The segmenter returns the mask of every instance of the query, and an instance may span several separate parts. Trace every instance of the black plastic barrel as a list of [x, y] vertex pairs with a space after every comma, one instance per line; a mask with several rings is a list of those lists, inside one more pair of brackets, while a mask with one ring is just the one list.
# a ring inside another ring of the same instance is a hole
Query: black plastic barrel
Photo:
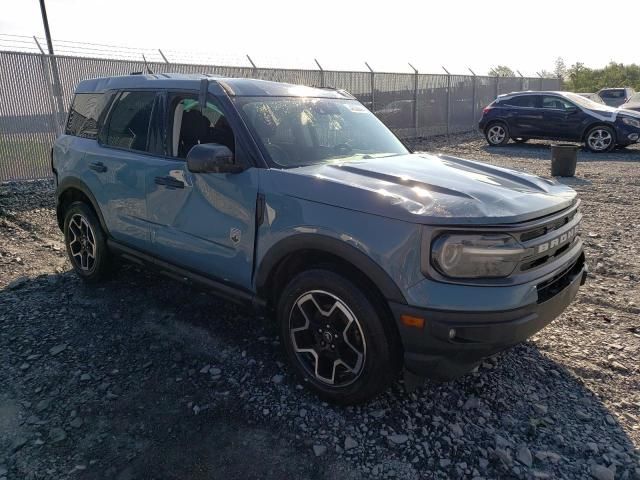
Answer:
[[554, 176], [571, 177], [575, 175], [577, 160], [577, 153], [580, 148], [579, 146], [571, 144], [551, 144], [551, 175]]

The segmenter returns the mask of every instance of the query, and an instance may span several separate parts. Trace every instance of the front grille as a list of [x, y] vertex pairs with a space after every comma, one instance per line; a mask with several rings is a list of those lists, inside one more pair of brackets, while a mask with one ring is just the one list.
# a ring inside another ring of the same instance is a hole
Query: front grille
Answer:
[[526, 272], [543, 266], [558, 259], [568, 252], [579, 238], [578, 229], [582, 217], [578, 210], [578, 203], [562, 213], [543, 218], [529, 226], [524, 227], [519, 231], [512, 233], [529, 252], [523, 259], [518, 267], [517, 271]]
[[582, 271], [584, 264], [584, 255], [582, 255], [576, 261], [561, 272], [549, 279], [537, 285], [538, 304], [546, 302], [566, 288], [573, 280], [576, 274], [578, 274]]

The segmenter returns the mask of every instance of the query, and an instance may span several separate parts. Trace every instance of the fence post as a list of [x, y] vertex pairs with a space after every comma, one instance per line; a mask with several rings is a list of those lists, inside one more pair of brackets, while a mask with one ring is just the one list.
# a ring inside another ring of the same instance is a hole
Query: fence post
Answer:
[[444, 66], [440, 67], [446, 72], [447, 76], [447, 88], [446, 121], [446, 134], [448, 138], [450, 134], [450, 113], [451, 105], [450, 101], [451, 97], [451, 74]]
[[495, 98], [497, 98], [499, 94], [499, 76], [496, 76], [495, 79]]
[[477, 80], [475, 72], [469, 68], [468, 69], [472, 75], [472, 121], [471, 130], [473, 131], [475, 128], [477, 112], [476, 83]]
[[317, 59], [314, 58], [314, 60], [318, 67], [320, 71], [320, 73], [321, 87], [325, 87], [325, 83], [324, 70], [320, 64]]
[[170, 63], [167, 58], [164, 54], [161, 49], [158, 49], [158, 51], [166, 64], [168, 64]]
[[55, 97], [53, 89], [47, 72], [46, 59], [47, 58], [46, 54], [35, 36], [33, 38], [41, 54], [40, 58], [42, 71], [43, 79], [47, 87], [49, 94], [49, 100], [51, 112], [51, 119], [53, 126], [54, 134], [57, 136], [61, 134], [62, 132], [61, 126], [59, 125], [57, 116], [56, 112]]
[[254, 77], [257, 77], [257, 67], [256, 65], [248, 54], [247, 53], [246, 57], [250, 63], [253, 69], [253, 73]]
[[410, 67], [414, 70], [414, 97], [413, 102], [414, 106], [413, 111], [414, 135], [414, 136], [418, 137], [418, 127], [419, 129], [418, 120], [418, 70], [410, 63], [408, 63]]
[[541, 91], [543, 90], [543, 79], [542, 75], [538, 72], [537, 74], [539, 77], [539, 86], [538, 90]]
[[520, 71], [518, 70], [516, 71], [521, 78], [520, 79], [520, 90], [523, 91], [524, 89], [524, 78]]
[[369, 66], [368, 62], [364, 61], [365, 65], [366, 65], [370, 72], [370, 79], [371, 101], [371, 110], [374, 114], [375, 112], [375, 73], [371, 67]]

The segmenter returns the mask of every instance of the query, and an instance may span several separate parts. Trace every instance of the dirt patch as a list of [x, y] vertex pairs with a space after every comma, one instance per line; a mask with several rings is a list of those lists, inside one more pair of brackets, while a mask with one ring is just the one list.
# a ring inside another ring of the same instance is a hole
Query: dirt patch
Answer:
[[[640, 478], [640, 257], [640, 150], [634, 148], [595, 156], [582, 151], [576, 179], [564, 179], [581, 194], [585, 219], [583, 231], [591, 279], [567, 311], [530, 341], [485, 362], [476, 372], [446, 384], [428, 384], [409, 395], [399, 383], [369, 405], [346, 408], [328, 406], [302, 388], [284, 363], [274, 328], [251, 314], [205, 293], [122, 264], [112, 279], [97, 287], [85, 287], [70, 271], [55, 218], [51, 181], [0, 185], [0, 375], [0, 479], [274, 478], [589, 478]], [[543, 175], [549, 173], [548, 145], [540, 142], [494, 149], [472, 136], [426, 142], [419, 147]]]

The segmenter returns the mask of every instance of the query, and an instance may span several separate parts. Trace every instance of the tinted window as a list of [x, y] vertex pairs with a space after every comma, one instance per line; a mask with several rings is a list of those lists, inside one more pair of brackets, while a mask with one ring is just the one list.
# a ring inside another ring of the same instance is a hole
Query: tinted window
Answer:
[[561, 109], [559, 110], [569, 109], [574, 107], [574, 105], [567, 101], [562, 98], [554, 96], [544, 96], [542, 100], [542, 108], [551, 109]]
[[75, 94], [67, 121], [65, 133], [79, 137], [95, 139], [98, 133], [99, 123], [100, 118], [111, 95], [100, 93]]
[[523, 107], [534, 108], [537, 106], [536, 101], [537, 97], [533, 95], [521, 95], [523, 96], [518, 96], [499, 102], [505, 105], [519, 107]]
[[105, 142], [108, 145], [135, 150], [146, 150], [149, 132], [149, 128], [153, 105], [156, 94], [153, 92], [122, 92], [118, 98], [111, 112]]

